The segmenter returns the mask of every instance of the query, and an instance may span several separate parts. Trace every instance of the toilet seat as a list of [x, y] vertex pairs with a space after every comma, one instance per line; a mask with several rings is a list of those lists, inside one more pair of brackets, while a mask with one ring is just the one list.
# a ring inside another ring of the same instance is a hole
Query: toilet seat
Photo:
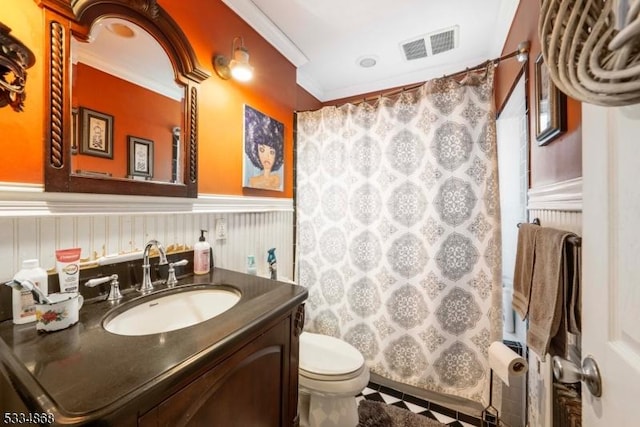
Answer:
[[303, 369], [299, 369], [299, 375], [309, 379], [321, 381], [331, 381], [329, 382], [346, 381], [358, 377], [366, 367], [363, 364], [358, 370], [344, 374], [332, 375], [325, 375], [307, 371]]
[[303, 332], [300, 337], [300, 344], [299, 367], [300, 374], [308, 378], [312, 379], [328, 381], [339, 381], [348, 380], [359, 376], [364, 368], [364, 358], [360, 352], [354, 347], [346, 342], [330, 336], [323, 335], [307, 332]]

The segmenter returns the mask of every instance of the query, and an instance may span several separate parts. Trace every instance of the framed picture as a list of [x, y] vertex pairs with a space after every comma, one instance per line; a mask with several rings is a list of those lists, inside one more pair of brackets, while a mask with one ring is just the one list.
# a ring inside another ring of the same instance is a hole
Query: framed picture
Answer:
[[535, 93], [536, 115], [536, 139], [539, 145], [545, 145], [549, 143], [561, 134], [566, 130], [566, 97], [555, 85], [552, 80], [548, 68], [543, 60], [542, 53], [537, 58], [535, 64]]
[[82, 107], [80, 108], [81, 120], [81, 134], [80, 153], [82, 154], [113, 159], [113, 116]]
[[244, 145], [243, 168], [243, 187], [277, 191], [283, 191], [283, 177], [284, 159], [283, 155], [284, 135], [284, 125], [272, 118], [245, 104], [244, 109]]
[[149, 140], [133, 136], [128, 136], [128, 155], [129, 175], [132, 177], [143, 177], [150, 180], [153, 176], [154, 156], [154, 141]]

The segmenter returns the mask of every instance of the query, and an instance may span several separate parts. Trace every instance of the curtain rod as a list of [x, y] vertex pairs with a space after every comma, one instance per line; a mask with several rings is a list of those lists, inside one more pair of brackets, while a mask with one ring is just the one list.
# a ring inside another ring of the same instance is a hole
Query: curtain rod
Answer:
[[[515, 57], [519, 54], [522, 53], [528, 52], [529, 47], [528, 42], [523, 42], [518, 45], [518, 49], [509, 53], [494, 59], [485, 61], [482, 63], [470, 68], [440, 77], [438, 78], [447, 78], [454, 77], [484, 68], [493, 62], [494, 67], [497, 67], [501, 61]], [[353, 101], [346, 102], [346, 103], [355, 105], [380, 98], [384, 96], [391, 96], [400, 93], [416, 89], [424, 85], [428, 81], [424, 81], [385, 92], [381, 92], [374, 96], [366, 97]], [[313, 111], [315, 110], [303, 110], [295, 112]]]

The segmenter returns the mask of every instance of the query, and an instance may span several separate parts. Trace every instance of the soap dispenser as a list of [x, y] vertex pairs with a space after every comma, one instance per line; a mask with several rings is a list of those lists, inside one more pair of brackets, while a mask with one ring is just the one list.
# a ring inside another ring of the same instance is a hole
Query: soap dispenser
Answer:
[[199, 275], [208, 274], [210, 270], [211, 252], [211, 248], [210, 244], [206, 240], [204, 234], [206, 230], [201, 230], [201, 235], [198, 242], [194, 246], [194, 274]]

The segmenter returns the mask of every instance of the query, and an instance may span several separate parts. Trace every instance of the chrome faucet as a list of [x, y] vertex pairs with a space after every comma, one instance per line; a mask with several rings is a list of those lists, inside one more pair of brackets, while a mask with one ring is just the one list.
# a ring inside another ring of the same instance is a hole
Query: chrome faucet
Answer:
[[160, 258], [159, 265], [164, 265], [168, 263], [165, 250], [161, 243], [156, 240], [150, 240], [146, 245], [143, 254], [143, 263], [142, 267], [143, 271], [143, 275], [142, 284], [139, 290], [141, 293], [145, 294], [153, 291], [153, 286], [151, 282], [150, 273], [150, 269], [149, 254], [151, 247], [155, 246], [159, 250]]

